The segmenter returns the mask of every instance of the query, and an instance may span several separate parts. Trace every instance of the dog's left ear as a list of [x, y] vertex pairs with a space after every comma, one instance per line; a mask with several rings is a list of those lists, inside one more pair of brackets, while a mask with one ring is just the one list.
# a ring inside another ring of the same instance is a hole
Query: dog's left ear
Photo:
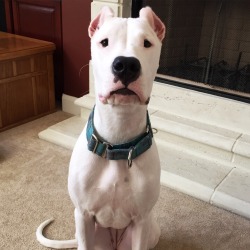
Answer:
[[92, 37], [96, 31], [97, 30], [99, 29], [102, 24], [103, 24], [105, 20], [114, 16], [114, 12], [113, 11], [110, 7], [106, 6], [104, 6], [101, 10], [99, 14], [92, 20], [89, 26], [88, 31], [89, 37], [92, 38]]
[[139, 15], [140, 18], [144, 18], [148, 20], [149, 23], [157, 35], [157, 36], [161, 42], [164, 39], [165, 35], [165, 26], [160, 19], [152, 10], [150, 7], [145, 7], [141, 9]]

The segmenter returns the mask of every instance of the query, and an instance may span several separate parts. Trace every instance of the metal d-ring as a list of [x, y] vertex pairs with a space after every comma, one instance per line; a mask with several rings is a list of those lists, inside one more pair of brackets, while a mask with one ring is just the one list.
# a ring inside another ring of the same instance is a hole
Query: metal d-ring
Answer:
[[158, 129], [154, 128], [152, 128], [152, 130], [153, 134], [154, 134], [158, 133]]
[[133, 162], [132, 158], [132, 154], [134, 149], [134, 147], [131, 147], [129, 151], [128, 158], [128, 167], [131, 168]]
[[93, 153], [96, 153], [96, 150], [99, 143], [99, 141], [95, 134], [94, 133], [90, 136], [94, 139], [95, 143], [93, 151]]

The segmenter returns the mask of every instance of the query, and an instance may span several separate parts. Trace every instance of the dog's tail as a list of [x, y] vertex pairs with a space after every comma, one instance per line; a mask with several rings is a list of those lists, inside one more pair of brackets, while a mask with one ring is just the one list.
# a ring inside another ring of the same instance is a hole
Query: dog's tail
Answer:
[[50, 219], [49, 219], [40, 224], [36, 231], [36, 236], [39, 243], [47, 247], [57, 249], [78, 248], [77, 247], [77, 241], [76, 239], [70, 240], [52, 240], [44, 237], [43, 234], [43, 229], [52, 222], [55, 220], [52, 218]]

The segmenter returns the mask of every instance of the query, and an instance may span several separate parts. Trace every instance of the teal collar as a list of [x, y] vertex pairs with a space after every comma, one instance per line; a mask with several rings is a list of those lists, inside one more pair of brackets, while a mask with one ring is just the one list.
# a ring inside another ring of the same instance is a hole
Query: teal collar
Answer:
[[145, 134], [140, 135], [133, 140], [122, 144], [117, 144], [113, 145], [100, 139], [95, 131], [93, 117], [94, 119], [94, 107], [89, 117], [86, 131], [86, 135], [88, 143], [88, 149], [99, 156], [109, 160], [128, 160], [128, 166], [131, 167], [132, 165], [132, 161], [151, 147], [153, 134], [149, 117], [148, 110], [147, 113], [147, 126]]

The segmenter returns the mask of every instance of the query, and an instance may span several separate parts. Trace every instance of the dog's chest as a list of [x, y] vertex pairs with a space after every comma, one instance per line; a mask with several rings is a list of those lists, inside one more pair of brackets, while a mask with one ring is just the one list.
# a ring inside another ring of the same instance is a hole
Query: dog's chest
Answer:
[[88, 208], [95, 216], [97, 223], [104, 227], [123, 228], [127, 226], [130, 223], [132, 214], [135, 213], [136, 207], [135, 201], [136, 197], [136, 189], [133, 183], [133, 179], [130, 173], [123, 167], [116, 164], [110, 164], [110, 166], [105, 167], [99, 174], [96, 180], [94, 185], [91, 185], [89, 191], [85, 190], [88, 194]]
[[104, 227], [110, 227], [119, 229], [127, 227], [137, 216], [142, 217], [150, 211], [157, 200], [159, 195], [160, 179], [160, 165], [156, 148], [154, 142], [150, 149], [134, 160], [130, 169], [126, 160], [111, 160], [109, 161], [90, 152], [84, 145], [87, 145], [84, 130], [79, 139], [72, 155], [69, 173], [69, 192], [74, 205], [81, 211], [87, 211], [95, 217], [97, 223]]
[[103, 169], [98, 175], [94, 185], [89, 185], [89, 190], [85, 190], [88, 196], [88, 210], [95, 216], [97, 223], [104, 227], [110, 227], [119, 229], [127, 227], [131, 221], [135, 217], [142, 212], [141, 204], [147, 204], [148, 196], [146, 179], [145, 176], [135, 176], [136, 171], [132, 169], [128, 169], [123, 160], [120, 164], [116, 161]]

